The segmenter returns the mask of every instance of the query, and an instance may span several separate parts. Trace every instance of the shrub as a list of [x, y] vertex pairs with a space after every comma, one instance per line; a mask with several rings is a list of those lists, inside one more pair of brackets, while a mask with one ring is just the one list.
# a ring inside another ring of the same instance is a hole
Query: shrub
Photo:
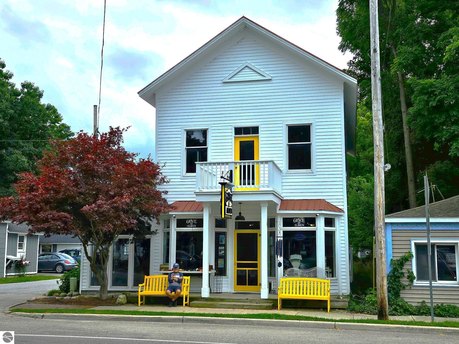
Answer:
[[[442, 304], [438, 304], [434, 306], [434, 312], [435, 316], [442, 317], [458, 318], [459, 316], [459, 307], [454, 305]], [[430, 307], [429, 309], [429, 315], [430, 313]]]
[[377, 298], [375, 289], [370, 288], [365, 296], [352, 295], [349, 301], [349, 305], [348, 307], [349, 311], [354, 312], [370, 314], [377, 314]]
[[55, 296], [61, 293], [62, 292], [58, 289], [53, 289], [49, 291], [48, 290], [47, 296]]
[[64, 293], [69, 293], [70, 291], [70, 278], [72, 277], [76, 277], [77, 279], [77, 290], [78, 288], [80, 277], [80, 267], [76, 268], [66, 272], [61, 276], [59, 284], [59, 290]]

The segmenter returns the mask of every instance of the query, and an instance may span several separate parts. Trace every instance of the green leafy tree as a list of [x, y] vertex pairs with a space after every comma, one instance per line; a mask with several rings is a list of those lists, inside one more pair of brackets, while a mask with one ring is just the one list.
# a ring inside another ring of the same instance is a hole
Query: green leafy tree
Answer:
[[[454, 1], [418, 0], [381, 0], [379, 4], [379, 11], [381, 58], [381, 70], [385, 134], [385, 160], [392, 165], [392, 169], [386, 175], [386, 211], [391, 212], [414, 206], [416, 193], [415, 180], [439, 161], [448, 161], [455, 166], [459, 166], [457, 157], [459, 144], [458, 85], [458, 23], [459, 3]], [[354, 53], [354, 58], [349, 64], [349, 71], [358, 78], [361, 92], [361, 100], [368, 108], [371, 100], [370, 71], [369, 4], [367, 0], [340, 0], [337, 11], [337, 31], [341, 37], [340, 50]], [[443, 194], [447, 197], [459, 193], [459, 184], [456, 184]], [[442, 180], [437, 180], [437, 185], [444, 184]]]
[[16, 175], [21, 172], [30, 171], [36, 171], [35, 161], [41, 157], [43, 150], [49, 146], [49, 139], [68, 139], [72, 134], [68, 125], [62, 123], [62, 117], [54, 106], [42, 103], [43, 91], [29, 81], [24, 81], [18, 89], [12, 81], [13, 74], [7, 70], [4, 61], [0, 59], [0, 196], [10, 195], [13, 193], [12, 184], [17, 181]]
[[349, 171], [348, 190], [349, 226], [349, 236], [350, 244], [356, 251], [363, 248], [372, 248], [372, 241], [374, 234], [374, 219], [373, 215], [374, 211], [374, 196], [373, 159], [372, 115], [370, 111], [362, 104], [360, 104], [357, 113], [357, 128], [356, 155], [348, 158]]

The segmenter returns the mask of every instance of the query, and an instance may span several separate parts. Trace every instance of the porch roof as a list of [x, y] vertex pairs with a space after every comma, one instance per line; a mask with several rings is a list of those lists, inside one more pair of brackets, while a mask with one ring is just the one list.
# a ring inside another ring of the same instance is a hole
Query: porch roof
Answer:
[[171, 212], [203, 212], [203, 206], [201, 202], [191, 201], [176, 201], [171, 204]]
[[338, 212], [343, 213], [344, 211], [340, 208], [330, 203], [323, 199], [291, 199], [289, 200], [282, 200], [279, 210], [282, 211], [323, 211]]

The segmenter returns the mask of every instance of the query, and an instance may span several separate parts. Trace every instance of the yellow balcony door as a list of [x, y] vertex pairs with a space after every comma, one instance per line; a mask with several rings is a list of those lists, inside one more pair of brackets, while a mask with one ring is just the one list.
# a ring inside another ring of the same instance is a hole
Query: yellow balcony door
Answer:
[[260, 291], [260, 230], [235, 230], [234, 260], [234, 291], [251, 291], [255, 292]]
[[260, 184], [259, 165], [251, 162], [255, 160], [259, 160], [259, 136], [244, 136], [242, 137], [235, 137], [235, 159], [236, 163], [235, 170], [235, 177], [234, 181], [236, 190], [257, 190]]

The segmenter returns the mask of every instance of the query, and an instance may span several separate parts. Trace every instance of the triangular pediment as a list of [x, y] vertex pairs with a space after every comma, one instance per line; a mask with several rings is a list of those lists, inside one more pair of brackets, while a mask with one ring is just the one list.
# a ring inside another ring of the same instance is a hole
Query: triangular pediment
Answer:
[[242, 65], [224, 79], [223, 82], [227, 83], [236, 82], [264, 81], [272, 79], [271, 76], [261, 70], [253, 65], [247, 62]]

